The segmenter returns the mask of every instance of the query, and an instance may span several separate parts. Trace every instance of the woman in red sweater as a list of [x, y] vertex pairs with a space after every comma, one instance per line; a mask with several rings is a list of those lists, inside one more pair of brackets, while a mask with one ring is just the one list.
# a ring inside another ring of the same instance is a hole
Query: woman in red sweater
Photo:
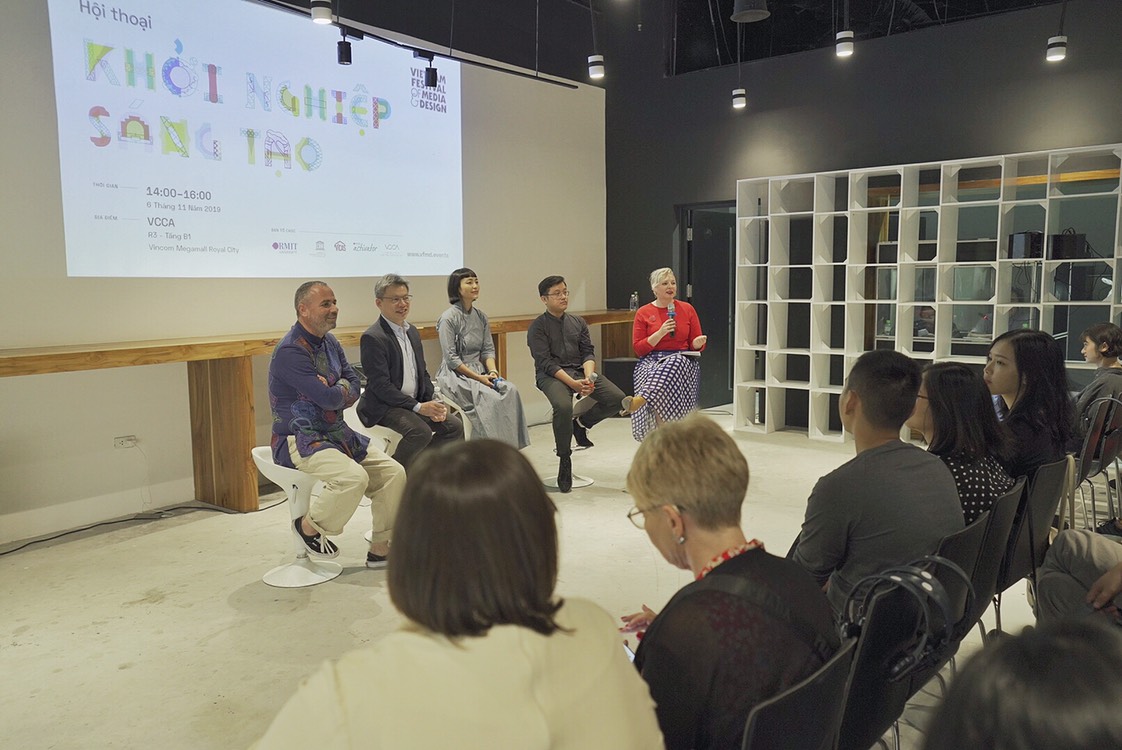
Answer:
[[634, 373], [635, 398], [631, 405], [633, 437], [639, 441], [663, 422], [679, 420], [697, 408], [700, 374], [697, 353], [704, 349], [707, 338], [703, 333], [694, 308], [688, 303], [676, 299], [677, 281], [671, 268], [658, 268], [650, 274], [650, 281], [655, 300], [637, 309], [633, 326], [633, 345], [639, 360]]

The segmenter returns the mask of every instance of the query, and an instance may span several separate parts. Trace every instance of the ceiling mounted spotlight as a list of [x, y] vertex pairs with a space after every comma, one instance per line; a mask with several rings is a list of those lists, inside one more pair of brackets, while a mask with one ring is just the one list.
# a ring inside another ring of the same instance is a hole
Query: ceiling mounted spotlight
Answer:
[[347, 33], [345, 28], [341, 29], [342, 38], [337, 44], [337, 61], [339, 65], [349, 65], [352, 63], [351, 44], [347, 39]]
[[325, 25], [332, 23], [332, 7], [331, 0], [311, 0], [310, 5], [311, 17], [314, 23]]
[[743, 88], [738, 88], [733, 90], [732, 105], [734, 109], [743, 109], [747, 106], [746, 90]]
[[439, 83], [438, 69], [431, 66], [425, 69], [425, 84], [426, 88], [437, 88]]
[[737, 23], [748, 23], [762, 21], [770, 16], [770, 12], [767, 6], [767, 0], [734, 0], [733, 10], [730, 20]]
[[1067, 36], [1061, 35], [1049, 37], [1047, 47], [1046, 56], [1046, 60], [1050, 62], [1057, 62], [1066, 59], [1067, 41]]
[[605, 75], [604, 55], [598, 53], [597, 35], [595, 14], [592, 0], [589, 0], [589, 6], [592, 36], [592, 55], [588, 56], [588, 74], [590, 79], [595, 80], [603, 79]]
[[850, 30], [846, 30], [836, 33], [836, 55], [839, 57], [848, 57], [853, 55], [854, 51], [854, 32]]
[[1046, 51], [1046, 60], [1049, 62], [1057, 62], [1065, 59], [1067, 50], [1067, 36], [1064, 35], [1064, 23], [1066, 12], [1067, 0], [1064, 0], [1061, 10], [1059, 29], [1058, 34], [1049, 38]]
[[597, 54], [588, 56], [588, 73], [590, 78], [596, 80], [604, 78], [605, 74], [605, 69], [604, 56]]

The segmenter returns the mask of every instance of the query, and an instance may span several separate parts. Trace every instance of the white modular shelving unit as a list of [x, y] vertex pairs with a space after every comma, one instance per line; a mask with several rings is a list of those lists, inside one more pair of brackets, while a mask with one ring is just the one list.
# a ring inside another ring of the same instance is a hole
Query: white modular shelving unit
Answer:
[[925, 361], [953, 360], [982, 365], [992, 336], [1012, 328], [1041, 328], [1063, 341], [1074, 382], [1088, 379], [1079, 351], [1078, 334], [1092, 323], [1109, 319], [1122, 325], [1122, 192], [1119, 179], [1122, 144], [953, 161], [745, 180], [737, 182], [737, 262], [735, 326], [734, 401], [736, 429], [764, 432], [796, 428], [817, 439], [843, 439], [836, 408], [846, 373], [858, 355], [873, 348], [891, 348]]

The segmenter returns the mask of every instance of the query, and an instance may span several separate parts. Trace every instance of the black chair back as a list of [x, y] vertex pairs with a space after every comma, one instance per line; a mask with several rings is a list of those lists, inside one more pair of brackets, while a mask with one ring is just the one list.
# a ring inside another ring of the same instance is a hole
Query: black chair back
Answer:
[[1027, 491], [1007, 549], [996, 591], [1001, 593], [1023, 578], [1030, 577], [1035, 581], [1035, 572], [1043, 560], [1049, 544], [1049, 532], [1063, 495], [1067, 473], [1067, 456], [1056, 462], [1040, 466], [1034, 475]]
[[802, 681], [770, 699], [756, 705], [748, 715], [742, 750], [832, 750], [835, 744], [844, 706], [845, 689], [857, 643], [856, 639], [847, 639], [828, 661], [814, 673]]
[[[946, 537], [941, 541], [936, 555], [947, 559], [956, 564], [972, 578], [982, 551], [991, 513], [987, 511], [967, 527]], [[930, 571], [944, 587], [956, 617], [955, 630], [957, 634], [969, 629], [974, 624], [964, 622], [968, 615], [967, 606], [973, 584], [965, 581], [943, 566], [937, 565]]]
[[910, 680], [890, 680], [890, 670], [900, 657], [914, 647], [922, 616], [919, 601], [903, 588], [893, 587], [873, 594], [858, 640], [846, 691], [845, 705], [839, 735], [838, 750], [868, 750], [898, 719], [912, 693]]
[[996, 500], [988, 512], [988, 519], [983, 543], [972, 576], [975, 596], [973, 608], [966, 618], [971, 624], [978, 622], [989, 605], [990, 601], [997, 591], [1002, 562], [1008, 548], [1016, 515], [1025, 494], [1026, 479], [1022, 476], [1007, 493]]
[[1114, 412], [1118, 411], [1114, 399], [1108, 398], [1100, 398], [1092, 402], [1088, 407], [1089, 418], [1081, 449], [1076, 455], [1076, 483], [1079, 484], [1100, 472], [1103, 466], [1101, 459], [1109, 419]]

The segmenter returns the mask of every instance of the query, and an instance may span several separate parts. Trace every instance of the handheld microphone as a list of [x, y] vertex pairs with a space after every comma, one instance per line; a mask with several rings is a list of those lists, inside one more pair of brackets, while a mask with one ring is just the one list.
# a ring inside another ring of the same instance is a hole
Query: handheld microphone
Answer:
[[[675, 321], [676, 315], [675, 306], [673, 300], [671, 300], [668, 305], [667, 310], [668, 318]], [[675, 331], [671, 330], [669, 334], [671, 338], [675, 338]]]

